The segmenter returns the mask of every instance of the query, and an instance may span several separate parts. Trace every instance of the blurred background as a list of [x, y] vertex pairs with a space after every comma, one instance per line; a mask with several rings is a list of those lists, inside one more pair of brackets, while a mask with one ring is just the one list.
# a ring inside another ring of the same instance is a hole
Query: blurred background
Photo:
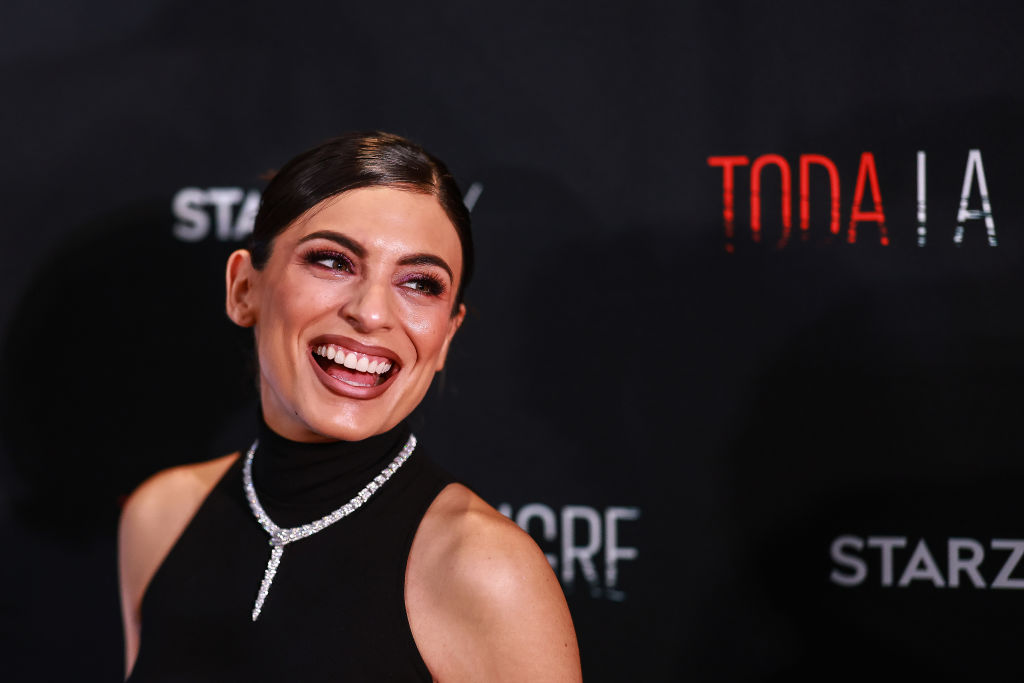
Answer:
[[470, 315], [413, 426], [434, 457], [535, 536], [562, 581], [574, 616], [587, 681], [770, 681], [898, 676], [915, 680], [977, 679], [1019, 671], [1024, 545], [1022, 435], [1024, 202], [1021, 198], [1023, 11], [1011, 3], [907, 2], [330, 3], [34, 2], [11, 0], [0, 8], [0, 526], [0, 647], [7, 681], [120, 680], [122, 663], [116, 572], [116, 524], [123, 497], [155, 470], [244, 448], [251, 441], [256, 407], [248, 332], [233, 329], [223, 313], [223, 261], [248, 235], [266, 172], [323, 139], [347, 130], [382, 129], [411, 137], [447, 161], [471, 203], [479, 270], [468, 294]]

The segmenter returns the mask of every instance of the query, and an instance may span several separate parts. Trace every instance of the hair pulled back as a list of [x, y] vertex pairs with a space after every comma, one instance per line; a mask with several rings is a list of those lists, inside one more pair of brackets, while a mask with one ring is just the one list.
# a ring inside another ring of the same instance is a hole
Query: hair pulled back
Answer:
[[457, 231], [462, 250], [462, 274], [454, 302], [453, 315], [457, 311], [473, 272], [474, 258], [470, 217], [454, 178], [443, 162], [416, 144], [397, 135], [377, 131], [348, 133], [328, 140], [291, 159], [275, 174], [264, 191], [249, 245], [253, 266], [261, 270], [269, 258], [274, 239], [305, 212], [327, 199], [354, 189], [381, 186], [434, 195]]

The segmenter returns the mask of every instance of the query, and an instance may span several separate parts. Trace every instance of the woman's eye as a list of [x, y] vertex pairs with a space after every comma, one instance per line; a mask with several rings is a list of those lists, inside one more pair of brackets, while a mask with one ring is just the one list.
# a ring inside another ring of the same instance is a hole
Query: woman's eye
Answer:
[[436, 295], [441, 293], [443, 289], [441, 285], [432, 279], [414, 279], [402, 283], [403, 287], [409, 288], [419, 292]]
[[333, 270], [344, 272], [352, 272], [352, 267], [348, 259], [338, 255], [324, 254], [313, 254], [309, 260], [311, 263]]

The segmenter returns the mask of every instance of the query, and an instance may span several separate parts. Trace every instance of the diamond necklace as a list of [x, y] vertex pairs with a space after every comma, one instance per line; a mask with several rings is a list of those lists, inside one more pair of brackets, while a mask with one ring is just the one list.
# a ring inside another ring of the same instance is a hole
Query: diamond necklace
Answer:
[[281, 528], [271, 520], [259, 502], [252, 480], [252, 463], [259, 441], [255, 440], [247, 453], [243, 468], [243, 486], [250, 508], [261, 526], [270, 536], [271, 553], [252, 613], [252, 619], [255, 623], [260, 613], [283, 555], [284, 545], [312, 535], [324, 529], [345, 517], [364, 504], [405, 462], [415, 449], [417, 441], [414, 435], [410, 435], [405, 445], [388, 466], [347, 503], [325, 516], [313, 522], [292, 528]]

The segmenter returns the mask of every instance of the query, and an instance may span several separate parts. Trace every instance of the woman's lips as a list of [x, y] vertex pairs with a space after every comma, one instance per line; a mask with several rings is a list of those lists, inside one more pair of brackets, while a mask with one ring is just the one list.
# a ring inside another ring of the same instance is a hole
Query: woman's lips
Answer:
[[310, 349], [310, 359], [320, 379], [332, 392], [355, 398], [372, 398], [381, 394], [387, 387], [400, 368], [388, 349], [364, 345], [347, 338], [332, 337], [315, 340]]

